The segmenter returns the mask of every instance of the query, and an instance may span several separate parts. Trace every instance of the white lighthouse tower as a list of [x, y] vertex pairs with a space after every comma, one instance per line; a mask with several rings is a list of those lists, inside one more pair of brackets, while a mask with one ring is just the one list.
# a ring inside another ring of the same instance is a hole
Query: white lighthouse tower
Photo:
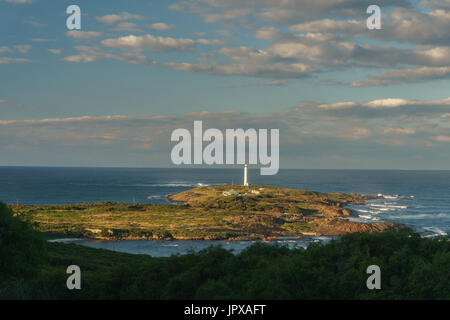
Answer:
[[244, 169], [244, 187], [247, 187], [248, 185], [248, 166], [249, 165], [245, 164]]

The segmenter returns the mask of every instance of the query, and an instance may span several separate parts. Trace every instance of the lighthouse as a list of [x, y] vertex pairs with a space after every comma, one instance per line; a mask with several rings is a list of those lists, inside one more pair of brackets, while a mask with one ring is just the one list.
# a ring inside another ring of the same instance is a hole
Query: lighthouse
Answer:
[[248, 185], [248, 166], [249, 165], [245, 164], [244, 169], [244, 187], [247, 187]]

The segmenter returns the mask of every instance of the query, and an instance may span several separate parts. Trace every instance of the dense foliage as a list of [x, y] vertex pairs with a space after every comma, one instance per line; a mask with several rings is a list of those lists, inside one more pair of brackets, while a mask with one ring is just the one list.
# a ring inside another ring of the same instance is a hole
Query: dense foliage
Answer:
[[[222, 247], [212, 247], [201, 252], [167, 258], [154, 258], [142, 255], [133, 255], [58, 243], [47, 243], [47, 257], [41, 239], [25, 224], [12, 216], [7, 207], [1, 206], [0, 211], [0, 274], [3, 285], [6, 279], [18, 279], [27, 285], [21, 287], [21, 295], [17, 296], [17, 288], [12, 284], [21, 285], [17, 281], [2, 288], [3, 298], [58, 299], [450, 299], [450, 242], [444, 239], [424, 239], [408, 230], [370, 234], [359, 233], [347, 235], [326, 245], [314, 244], [306, 250], [263, 244], [255, 244], [236, 256]], [[82, 290], [68, 290], [66, 286], [66, 267], [73, 264], [80, 265], [82, 272]], [[381, 267], [382, 290], [368, 290], [366, 286], [366, 267], [375, 264]], [[45, 266], [39, 264], [41, 256], [47, 258]]]
[[7, 206], [0, 202], [0, 297], [5, 296], [12, 298], [19, 298], [24, 297], [25, 293], [33, 282], [39, 275], [40, 270], [45, 262], [45, 243], [41, 236], [38, 232], [33, 230], [29, 224], [15, 217]]

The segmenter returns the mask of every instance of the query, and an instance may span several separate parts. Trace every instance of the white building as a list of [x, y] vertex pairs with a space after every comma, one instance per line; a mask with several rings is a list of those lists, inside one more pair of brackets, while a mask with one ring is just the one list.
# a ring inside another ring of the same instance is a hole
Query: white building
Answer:
[[244, 187], [247, 187], [249, 185], [248, 182], [248, 166], [249, 165], [245, 164], [244, 169]]

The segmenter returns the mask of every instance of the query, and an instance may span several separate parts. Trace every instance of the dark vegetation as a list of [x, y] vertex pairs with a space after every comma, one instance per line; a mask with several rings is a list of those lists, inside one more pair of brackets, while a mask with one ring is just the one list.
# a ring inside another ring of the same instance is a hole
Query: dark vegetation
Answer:
[[[0, 298], [5, 299], [450, 299], [450, 242], [446, 239], [425, 239], [406, 229], [397, 232], [355, 233], [345, 235], [339, 240], [326, 245], [313, 244], [307, 250], [260, 244], [256, 244], [236, 256], [221, 247], [212, 247], [201, 252], [167, 258], [153, 258], [149, 256], [127, 254], [58, 243], [46, 243], [38, 232], [34, 231], [29, 223], [14, 217], [8, 207], [0, 204]], [[71, 264], [80, 265], [82, 272], [82, 290], [71, 290], [66, 289], [66, 268]], [[366, 267], [373, 264], [381, 267], [382, 290], [368, 290], [366, 286]]]

